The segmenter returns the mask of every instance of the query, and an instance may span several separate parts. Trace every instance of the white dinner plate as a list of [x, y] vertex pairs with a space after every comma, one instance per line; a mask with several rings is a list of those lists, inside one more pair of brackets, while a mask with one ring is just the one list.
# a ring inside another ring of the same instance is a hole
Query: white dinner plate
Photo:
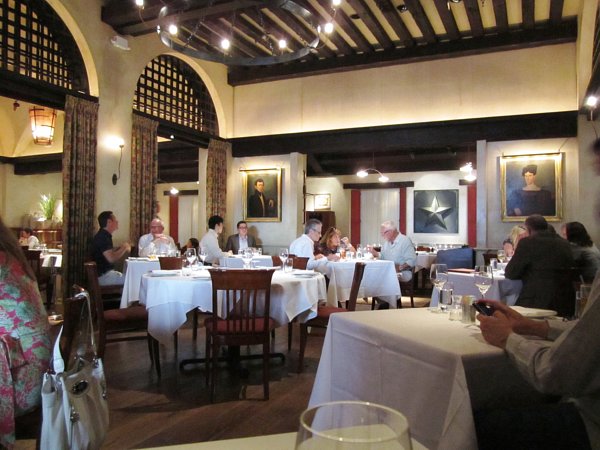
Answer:
[[305, 273], [293, 273], [292, 275], [299, 278], [312, 278], [318, 275], [315, 273], [309, 273], [303, 272]]
[[206, 273], [193, 273], [191, 276], [191, 278], [196, 279], [211, 279], [211, 276], [209, 272], [204, 272]]
[[512, 310], [513, 309], [525, 317], [532, 318], [544, 318], [556, 316], [558, 312], [551, 310], [540, 309], [534, 308], [530, 308], [518, 306], [511, 306]]
[[148, 272], [148, 275], [152, 277], [176, 276], [181, 275], [181, 270], [165, 270], [157, 269]]

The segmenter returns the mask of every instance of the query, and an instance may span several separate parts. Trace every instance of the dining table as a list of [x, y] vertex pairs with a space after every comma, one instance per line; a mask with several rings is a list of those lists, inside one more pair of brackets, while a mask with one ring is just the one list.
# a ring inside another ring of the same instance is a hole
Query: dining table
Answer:
[[348, 300], [353, 279], [355, 264], [360, 261], [365, 263], [365, 269], [361, 283], [358, 296], [359, 298], [376, 296], [381, 297], [395, 308], [397, 305], [397, 300], [401, 295], [401, 291], [393, 261], [370, 259], [348, 259], [337, 261], [328, 261], [315, 267], [315, 270], [326, 275], [329, 279], [329, 283], [327, 295], [328, 304], [337, 305], [337, 302], [343, 302]]
[[[186, 322], [188, 312], [196, 308], [206, 312], [212, 312], [212, 285], [209, 270], [204, 268], [183, 276], [180, 271], [167, 271], [155, 270], [142, 275], [139, 293], [140, 303], [146, 306], [148, 313], [148, 332], [162, 343], [169, 343], [174, 332]], [[271, 283], [270, 316], [278, 326], [282, 326], [296, 319], [302, 322], [316, 317], [319, 300], [327, 301], [325, 278], [321, 274], [311, 271], [293, 269], [290, 273], [275, 269]], [[219, 315], [223, 315], [224, 311], [218, 311]], [[254, 270], [265, 270], [258, 268]]]
[[[243, 268], [243, 260], [241, 255], [229, 255], [231, 256], [220, 258], [219, 261], [219, 265], [222, 267], [235, 268]], [[268, 255], [254, 255], [250, 263], [252, 267], [273, 267], [272, 257]]]
[[140, 258], [129, 258], [124, 261], [124, 282], [121, 300], [120, 304], [120, 308], [128, 308], [132, 302], [139, 301], [139, 294], [142, 276], [152, 270], [160, 269], [160, 264], [157, 258], [138, 257]]
[[[485, 299], [498, 300], [510, 306], [515, 304], [522, 288], [522, 284], [521, 280], [513, 280], [505, 278], [503, 272], [498, 271], [494, 271], [492, 284], [489, 289], [485, 294]], [[472, 295], [479, 300], [482, 296], [479, 290], [474, 283], [474, 276], [472, 272], [453, 272], [448, 270], [448, 281], [453, 283], [453, 294], [460, 295]], [[430, 307], [438, 306], [439, 298], [439, 288], [433, 288], [432, 293]]]
[[407, 417], [412, 437], [429, 449], [476, 450], [477, 446], [472, 409], [522, 405], [541, 401], [543, 396], [533, 389], [519, 373], [502, 350], [485, 342], [477, 325], [448, 320], [449, 314], [437, 314], [425, 308], [395, 310], [361, 311], [331, 315], [309, 404], [311, 406], [330, 401], [352, 400], [373, 402], [396, 409]]

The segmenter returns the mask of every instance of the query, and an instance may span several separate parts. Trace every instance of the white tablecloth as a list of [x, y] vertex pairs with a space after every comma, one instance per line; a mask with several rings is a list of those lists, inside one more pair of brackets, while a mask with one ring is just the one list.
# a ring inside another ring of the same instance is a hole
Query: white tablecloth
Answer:
[[[507, 279], [502, 275], [495, 273], [493, 283], [485, 295], [485, 299], [499, 300], [509, 305], [514, 305], [518, 297], [522, 287], [522, 282], [519, 280], [513, 280]], [[454, 286], [453, 293], [461, 295], [474, 295], [476, 299], [480, 299], [481, 295], [474, 283], [474, 278], [473, 274], [469, 274], [450, 272], [448, 274], [448, 281], [453, 282]], [[430, 306], [437, 306], [439, 299], [439, 292], [437, 288], [433, 288]]]
[[[396, 300], [401, 294], [400, 288], [395, 269], [395, 264], [391, 261], [379, 260], [362, 260], [366, 265], [358, 297], [389, 296], [389, 303], [396, 308]], [[336, 306], [338, 301], [344, 301], [348, 300], [351, 288], [356, 260], [346, 260], [335, 262], [329, 261], [325, 264], [320, 265], [315, 269], [329, 277], [328, 299], [328, 303]]]
[[124, 269], [125, 276], [120, 308], [127, 308], [129, 304], [140, 299], [139, 295], [141, 280], [143, 275], [148, 272], [155, 269], [160, 269], [160, 264], [158, 260], [151, 260], [142, 258], [138, 259], [130, 259], [125, 260]]
[[377, 311], [365, 311], [337, 314], [331, 316], [309, 405], [338, 400], [356, 400], [376, 402], [396, 409], [407, 417], [411, 431], [411, 436], [430, 449], [477, 449], [471, 406], [477, 408], [495, 405], [499, 401], [531, 401], [538, 396], [518, 373], [502, 350], [485, 343], [478, 327], [448, 320], [448, 315], [433, 313], [423, 308], [412, 309]]
[[[48, 253], [48, 254], [41, 256], [42, 260], [42, 267], [58, 268], [62, 267], [62, 254], [60, 253]], [[54, 259], [54, 263], [52, 266], [51, 263], [53, 257]]]
[[[243, 261], [240, 255], [234, 255], [224, 258], [220, 258], [219, 264], [223, 267], [234, 268], [243, 268]], [[271, 256], [265, 255], [257, 255], [252, 258], [252, 262], [251, 264], [255, 267], [273, 267], [272, 259]]]
[[436, 259], [437, 255], [436, 253], [422, 252], [416, 252], [417, 258], [416, 256], [415, 271], [423, 269], [429, 270]]
[[[201, 270], [205, 277], [199, 278], [180, 276], [153, 277], [148, 274], [142, 276], [142, 280], [139, 295], [141, 303], [146, 305], [149, 317], [148, 329], [151, 335], [162, 342], [167, 343], [172, 339], [173, 333], [185, 323], [187, 312], [197, 307], [204, 311], [212, 312], [212, 287], [208, 270]], [[318, 301], [326, 299], [326, 289], [324, 276], [318, 274], [311, 278], [298, 278], [293, 274], [298, 272], [286, 273], [276, 270], [272, 277], [270, 315], [275, 321], [280, 326], [288, 323], [296, 317], [302, 322], [316, 316]]]

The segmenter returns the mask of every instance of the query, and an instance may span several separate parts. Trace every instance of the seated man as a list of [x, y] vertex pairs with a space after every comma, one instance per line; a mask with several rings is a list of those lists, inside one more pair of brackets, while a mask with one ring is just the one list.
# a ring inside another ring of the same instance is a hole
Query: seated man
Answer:
[[122, 273], [114, 270], [114, 263], [130, 252], [132, 246], [126, 241], [117, 248], [113, 247], [112, 235], [118, 228], [118, 221], [111, 211], [104, 211], [98, 215], [98, 221], [100, 228], [94, 237], [92, 243], [92, 259], [96, 262], [100, 285], [122, 285], [124, 282], [124, 277]]
[[177, 250], [174, 240], [170, 236], [163, 234], [164, 228], [163, 222], [159, 218], [155, 218], [151, 221], [150, 228], [150, 233], [141, 236], [138, 243], [139, 252], [139, 256], [148, 256], [152, 254], [171, 255]]
[[340, 258], [335, 254], [331, 254], [326, 257], [322, 254], [315, 254], [314, 251], [316, 242], [318, 242], [321, 236], [322, 223], [317, 219], [310, 219], [305, 223], [304, 233], [290, 244], [289, 253], [301, 257], [308, 257], [307, 269], [314, 269], [324, 264], [329, 260], [335, 261]]
[[234, 254], [238, 254], [240, 250], [256, 246], [256, 242], [254, 237], [248, 234], [248, 224], [244, 221], [239, 221], [237, 224], [238, 233], [233, 235], [229, 236], [225, 247], [225, 251], [229, 252], [230, 251]]
[[532, 215], [525, 220], [528, 236], [520, 239], [513, 256], [505, 268], [505, 277], [509, 279], [520, 279], [523, 283], [516, 305], [526, 307], [548, 309], [557, 311], [559, 316], [569, 317], [574, 314], [575, 294], [571, 280], [571, 267], [575, 266], [569, 243], [554, 233], [548, 231], [547, 221], [540, 215]]
[[382, 223], [380, 229], [380, 234], [385, 239], [380, 253], [372, 248], [370, 250], [374, 257], [378, 257], [383, 260], [387, 260], [394, 261], [399, 280], [403, 282], [412, 280], [412, 270], [416, 261], [416, 254], [414, 245], [410, 239], [399, 232], [393, 222], [388, 220]]
[[29, 250], [37, 248], [40, 244], [38, 238], [33, 234], [33, 230], [27, 227], [22, 229], [20, 233], [19, 244], [23, 246], [28, 246]]
[[229, 256], [229, 253], [221, 251], [218, 241], [218, 236], [222, 233], [224, 226], [224, 222], [223, 218], [217, 215], [215, 215], [210, 217], [208, 223], [209, 229], [205, 235], [202, 238], [200, 242], [200, 247], [206, 252], [205, 264], [219, 264], [220, 258]]

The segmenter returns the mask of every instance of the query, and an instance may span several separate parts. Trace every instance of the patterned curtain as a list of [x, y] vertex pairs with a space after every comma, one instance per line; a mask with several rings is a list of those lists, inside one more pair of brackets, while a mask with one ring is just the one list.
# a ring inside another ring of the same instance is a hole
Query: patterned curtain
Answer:
[[130, 218], [130, 239], [132, 243], [136, 243], [141, 235], [145, 234], [149, 224], [155, 213], [156, 185], [158, 177], [158, 149], [157, 134], [158, 122], [138, 115], [134, 113], [132, 123], [131, 161]]
[[208, 146], [207, 169], [206, 183], [207, 197], [206, 202], [207, 212], [207, 216], [218, 215], [225, 218], [226, 210], [226, 197], [227, 175], [227, 152], [231, 147], [230, 143], [223, 141], [211, 139]]
[[83, 264], [89, 253], [89, 245], [95, 229], [95, 191], [97, 140], [98, 103], [67, 95], [65, 107], [64, 141], [62, 162], [63, 184], [63, 266], [64, 288], [68, 291], [74, 282], [82, 286], [84, 279]]

